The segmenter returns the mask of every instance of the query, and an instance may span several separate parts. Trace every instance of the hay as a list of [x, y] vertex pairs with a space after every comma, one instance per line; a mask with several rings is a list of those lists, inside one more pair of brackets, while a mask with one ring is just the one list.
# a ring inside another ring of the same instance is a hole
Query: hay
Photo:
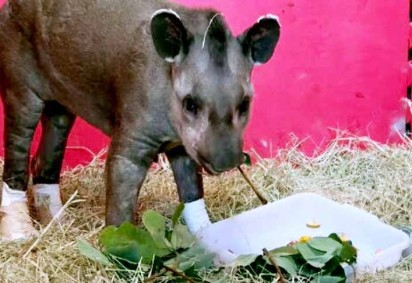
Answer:
[[[294, 139], [287, 149], [281, 150], [274, 159], [266, 160], [260, 159], [256, 165], [246, 170], [252, 180], [266, 198], [273, 201], [298, 192], [315, 192], [341, 202], [353, 204], [375, 214], [383, 221], [392, 225], [412, 225], [412, 142], [408, 139], [402, 145], [393, 146], [377, 143], [367, 138], [341, 136], [329, 144], [324, 152], [310, 159], [299, 151], [299, 142]], [[121, 282], [114, 270], [106, 268], [92, 262], [80, 255], [76, 248], [76, 239], [82, 239], [94, 243], [104, 224], [104, 206], [103, 161], [97, 156], [89, 166], [78, 167], [69, 172], [64, 173], [61, 183], [65, 202], [78, 190], [78, 195], [68, 209], [65, 223], [61, 225], [56, 224], [44, 233], [41, 240], [23, 260], [22, 255], [27, 252], [34, 241], [26, 243], [0, 243], [0, 282]], [[258, 206], [260, 203], [239, 173], [234, 171], [218, 177], [205, 177], [205, 186], [206, 200], [212, 220], [218, 220]], [[163, 158], [158, 168], [151, 171], [141, 191], [139, 201], [139, 212], [151, 208], [170, 216], [178, 203], [173, 177]], [[359, 278], [358, 282], [412, 282], [412, 258], [404, 260], [394, 268], [374, 275]], [[258, 275], [237, 275], [234, 270], [217, 273], [204, 274], [204, 278], [214, 282], [260, 282]], [[144, 278], [139, 268], [129, 274], [134, 282], [140, 282]]]

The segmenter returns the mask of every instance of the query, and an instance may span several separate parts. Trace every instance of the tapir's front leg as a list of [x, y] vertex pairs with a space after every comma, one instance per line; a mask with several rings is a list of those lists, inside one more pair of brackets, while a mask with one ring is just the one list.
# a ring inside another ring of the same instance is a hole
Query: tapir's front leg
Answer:
[[180, 201], [185, 204], [185, 208], [183, 214], [184, 219], [190, 231], [195, 234], [204, 228], [211, 224], [205, 206], [203, 195], [203, 186], [202, 177], [200, 173], [200, 168], [188, 155], [183, 147], [178, 147], [165, 153], [166, 154], [171, 164], [171, 165], [178, 190]]
[[216, 265], [218, 265], [232, 261], [237, 257], [232, 251], [221, 248], [213, 237], [206, 237], [202, 229], [207, 227], [211, 224], [205, 205], [203, 197], [203, 191], [202, 178], [199, 167], [186, 153], [183, 147], [180, 147], [166, 153], [171, 164], [175, 179], [177, 184], [180, 200], [186, 204], [183, 213], [183, 217], [189, 230], [195, 235], [201, 244], [207, 251], [215, 256], [214, 260]]
[[106, 166], [106, 225], [119, 225], [126, 221], [134, 222], [133, 214], [134, 215], [138, 194], [146, 176], [147, 172], [157, 153], [159, 145], [151, 139], [145, 138], [143, 134], [140, 138], [130, 137], [123, 134], [113, 135]]

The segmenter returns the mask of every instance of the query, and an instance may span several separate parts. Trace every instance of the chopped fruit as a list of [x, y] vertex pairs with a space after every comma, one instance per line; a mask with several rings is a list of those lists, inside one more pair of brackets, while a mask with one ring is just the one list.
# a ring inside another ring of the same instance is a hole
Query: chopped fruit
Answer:
[[319, 228], [320, 226], [320, 224], [315, 222], [316, 221], [313, 221], [306, 224], [306, 226], [310, 228]]
[[345, 235], [344, 234], [340, 236], [341, 241], [344, 242], [349, 242], [349, 238]]
[[298, 243], [298, 241], [291, 241], [290, 244], [289, 242], [287, 246], [292, 246]]
[[306, 243], [310, 241], [312, 237], [310, 236], [302, 236], [299, 240], [300, 243]]

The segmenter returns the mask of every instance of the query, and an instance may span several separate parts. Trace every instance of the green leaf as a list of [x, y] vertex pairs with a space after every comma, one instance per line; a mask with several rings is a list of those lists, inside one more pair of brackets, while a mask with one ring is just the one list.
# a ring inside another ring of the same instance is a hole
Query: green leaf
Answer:
[[111, 226], [107, 227], [100, 233], [99, 237], [99, 241], [103, 246], [103, 251], [121, 259], [125, 260], [132, 263], [138, 263], [142, 257], [139, 251], [138, 240], [138, 235], [137, 228], [133, 224], [129, 223], [124, 223], [118, 228]]
[[178, 269], [184, 272], [188, 270], [193, 267], [195, 270], [204, 269], [208, 269], [213, 265], [214, 255], [206, 251], [200, 244], [197, 243], [187, 250], [179, 254], [174, 258], [165, 262], [166, 265], [171, 266], [177, 266]]
[[322, 251], [315, 249], [311, 247], [307, 244], [299, 243], [300, 244], [296, 244], [296, 247], [302, 256], [307, 262], [308, 263], [314, 267], [318, 268], [322, 268], [329, 260], [333, 258], [334, 254], [326, 253]]
[[357, 252], [356, 248], [352, 246], [349, 242], [346, 242], [342, 243], [342, 248], [340, 251], [339, 256], [341, 261], [346, 263], [351, 264], [355, 263], [357, 259]]
[[166, 226], [165, 219], [162, 215], [157, 212], [152, 210], [147, 210], [142, 216], [142, 220], [145, 227], [159, 248], [166, 248], [170, 247], [170, 243], [169, 242], [166, 238]]
[[342, 246], [340, 250], [339, 255], [341, 262], [346, 262], [344, 263], [352, 264], [356, 262], [357, 256], [357, 252], [356, 248], [352, 245], [351, 241], [342, 241], [342, 239], [335, 233], [329, 234], [329, 238], [333, 239], [339, 242]]
[[92, 246], [87, 242], [82, 240], [78, 240], [77, 242], [77, 246], [81, 254], [86, 257], [94, 261], [103, 265], [111, 265], [111, 263], [109, 260], [103, 253]]
[[149, 232], [142, 229], [138, 229], [138, 235], [137, 239], [139, 244], [140, 250], [141, 248], [140, 252], [145, 259], [152, 258], [153, 258], [153, 254], [154, 255], [158, 257], [162, 257], [170, 254], [171, 250], [168, 248], [158, 244], [152, 237], [149, 233]]
[[252, 164], [250, 155], [248, 153], [244, 152], [243, 155], [244, 153], [244, 164], [248, 166], [251, 166]]
[[196, 240], [196, 239], [189, 231], [187, 227], [181, 224], [177, 224], [174, 228], [171, 237], [171, 244], [174, 250], [183, 249], [181, 248], [185, 249], [188, 248], [192, 246]]
[[136, 264], [141, 260], [145, 263], [151, 263], [154, 256], [161, 257], [165, 256], [171, 253], [169, 249], [159, 246], [147, 231], [138, 228], [132, 224], [127, 222], [122, 224], [119, 228], [112, 226], [103, 229], [99, 236], [99, 241], [103, 247], [103, 252], [108, 253], [117, 258]]
[[337, 255], [340, 250], [341, 250], [342, 246], [340, 243], [333, 239], [328, 237], [313, 237], [308, 243], [309, 246], [315, 249], [325, 252], [329, 254]]
[[215, 257], [215, 255], [207, 251], [201, 244], [197, 243], [194, 245], [186, 251], [181, 254], [182, 258], [193, 259], [194, 263], [194, 268], [197, 270], [202, 269], [206, 269], [210, 268], [213, 264], [213, 261]]
[[194, 267], [195, 262], [191, 259], [181, 259], [179, 255], [177, 257], [173, 258], [165, 263], [165, 265], [175, 268], [180, 271], [185, 272]]
[[[298, 271], [298, 267], [294, 260], [291, 256], [297, 255], [300, 253], [299, 252], [295, 247], [291, 246], [286, 246], [278, 248], [277, 248], [273, 250], [269, 251], [270, 256], [275, 260], [277, 265], [284, 269], [287, 273], [291, 275], [296, 276]], [[271, 264], [270, 260], [266, 257], [264, 257], [265, 261], [269, 264], [272, 265]]]
[[345, 277], [331, 276], [320, 276], [318, 277], [317, 277], [313, 280], [310, 282], [315, 283], [344, 283], [346, 279]]
[[325, 252], [315, 249], [311, 248], [307, 243], [299, 243], [295, 245], [296, 248], [303, 257], [306, 260], [317, 257], [322, 256], [326, 253]]
[[119, 242], [118, 244], [110, 245], [112, 246], [108, 246], [103, 250], [107, 253], [115, 257], [126, 261], [130, 263], [136, 264], [140, 261], [143, 256], [140, 252], [142, 250], [138, 245], [136, 242]]
[[256, 260], [259, 255], [257, 254], [250, 254], [248, 255], [242, 255], [238, 256], [235, 262], [235, 266], [242, 267], [248, 266], [252, 264], [252, 263], [256, 261]]
[[175, 210], [173, 215], [172, 217], [172, 221], [173, 227], [176, 226], [176, 225], [179, 221], [181, 217], [182, 213], [184, 209], [184, 203], [180, 203]]
[[335, 233], [333, 233], [328, 236], [328, 237], [342, 244], [343, 242], [341, 238]]
[[[299, 269], [296, 263], [291, 256], [282, 256], [280, 257], [275, 257], [276, 264], [283, 269], [289, 274], [293, 276], [297, 276], [298, 275], [298, 271]], [[271, 262], [267, 262], [268, 264]]]
[[331, 260], [326, 263], [326, 264], [322, 269], [322, 276], [330, 276], [345, 277], [345, 271], [342, 265], [341, 264], [340, 259], [338, 256], [334, 256]]
[[268, 252], [272, 256], [287, 256], [299, 254], [299, 252], [295, 247], [291, 246], [286, 246], [278, 248], [277, 248]]

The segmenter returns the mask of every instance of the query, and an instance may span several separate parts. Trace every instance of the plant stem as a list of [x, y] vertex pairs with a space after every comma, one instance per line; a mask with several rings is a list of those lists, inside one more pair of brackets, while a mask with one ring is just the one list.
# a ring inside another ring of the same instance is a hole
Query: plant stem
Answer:
[[284, 277], [279, 267], [276, 263], [275, 259], [271, 256], [266, 248], [263, 249], [263, 254], [268, 258], [271, 264], [275, 267], [276, 271], [279, 276], [279, 282], [283, 283], [287, 283], [287, 282]]
[[254, 185], [252, 182], [240, 166], [238, 166], [238, 169], [246, 181], [252, 189], [259, 199], [263, 205], [267, 204], [268, 202], [258, 190]]
[[147, 278], [142, 282], [147, 283], [154, 281], [158, 278], [166, 273], [168, 271], [165, 269], [160, 272], [155, 274], [154, 274], [151, 276]]
[[184, 273], [180, 272], [173, 268], [164, 264], [163, 267], [167, 270], [184, 279], [191, 283], [196, 283], [196, 281], [195, 281], [191, 278], [185, 275]]

